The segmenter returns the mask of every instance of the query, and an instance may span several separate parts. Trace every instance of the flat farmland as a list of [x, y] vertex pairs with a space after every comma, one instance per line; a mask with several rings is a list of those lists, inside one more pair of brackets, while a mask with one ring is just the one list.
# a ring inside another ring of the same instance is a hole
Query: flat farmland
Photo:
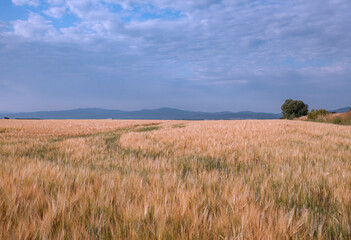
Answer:
[[282, 120], [190, 121], [122, 120], [0, 120], [0, 239], [351, 239], [351, 126], [341, 126], [332, 124]]

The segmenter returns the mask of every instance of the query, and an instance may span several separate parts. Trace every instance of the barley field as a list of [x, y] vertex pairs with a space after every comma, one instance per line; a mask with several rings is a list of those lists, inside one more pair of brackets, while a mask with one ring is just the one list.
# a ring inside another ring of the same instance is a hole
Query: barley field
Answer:
[[340, 126], [334, 124], [281, 120], [186, 121], [115, 120], [0, 120], [0, 239], [351, 239], [351, 126]]

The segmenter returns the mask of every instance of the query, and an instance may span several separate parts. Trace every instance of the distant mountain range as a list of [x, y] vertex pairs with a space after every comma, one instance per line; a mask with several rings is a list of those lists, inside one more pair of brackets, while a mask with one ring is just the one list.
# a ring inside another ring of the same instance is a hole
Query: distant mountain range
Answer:
[[329, 110], [329, 112], [333, 112], [340, 113], [348, 112], [350, 109], [350, 107], [343, 107], [345, 108], [341, 108], [333, 110]]
[[[227, 111], [223, 112], [206, 112], [188, 111], [172, 108], [146, 109], [135, 111], [112, 110], [96, 108], [80, 108], [80, 109], [53, 111], [25, 112], [13, 113], [0, 113], [0, 118], [7, 117], [12, 119], [16, 118], [39, 119], [145, 119], [168, 120], [221, 120], [244, 119], [278, 119], [282, 116], [281, 112], [277, 114], [273, 113], [255, 112], [250, 111], [232, 112]], [[347, 112], [351, 107], [339, 108], [341, 109], [332, 110], [332, 112]]]
[[96, 108], [82, 108], [73, 110], [51, 111], [25, 112], [0, 114], [0, 118], [7, 117], [12, 119], [17, 118], [27, 118], [50, 119], [143, 119], [172, 120], [215, 120], [246, 119], [278, 119], [282, 116], [280, 114], [246, 111], [238, 112], [231, 112], [227, 111], [223, 112], [206, 112], [186, 111], [173, 108], [146, 109], [135, 111], [112, 110]]

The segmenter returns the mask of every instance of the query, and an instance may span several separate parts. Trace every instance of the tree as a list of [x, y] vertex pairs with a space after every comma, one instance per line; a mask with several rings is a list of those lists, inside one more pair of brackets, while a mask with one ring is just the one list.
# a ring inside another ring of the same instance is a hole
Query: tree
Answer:
[[281, 109], [283, 114], [283, 118], [288, 119], [292, 119], [298, 117], [304, 116], [308, 114], [308, 105], [303, 102], [304, 101], [297, 100], [287, 99], [281, 107]]
[[312, 109], [308, 114], [308, 119], [315, 120], [319, 118], [319, 117], [323, 117], [329, 114], [329, 112], [328, 111], [324, 109], [320, 109], [318, 110]]

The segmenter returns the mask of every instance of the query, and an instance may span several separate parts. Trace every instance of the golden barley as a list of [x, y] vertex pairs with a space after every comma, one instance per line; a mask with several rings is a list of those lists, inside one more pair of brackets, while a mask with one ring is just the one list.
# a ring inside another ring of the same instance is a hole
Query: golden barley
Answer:
[[0, 239], [351, 239], [351, 127], [300, 121], [270, 120], [214, 121], [89, 120], [0, 120]]

